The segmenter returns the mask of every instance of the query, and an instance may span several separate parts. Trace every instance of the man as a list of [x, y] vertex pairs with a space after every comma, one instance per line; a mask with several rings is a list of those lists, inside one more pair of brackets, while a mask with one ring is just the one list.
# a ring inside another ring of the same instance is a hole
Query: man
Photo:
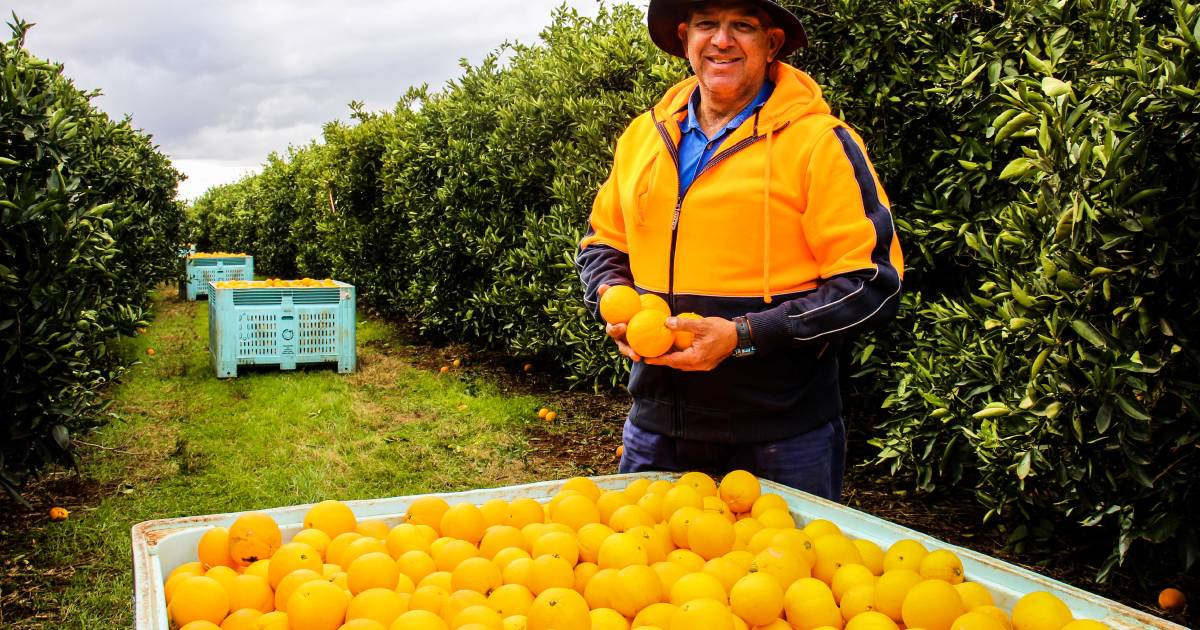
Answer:
[[695, 312], [704, 319], [668, 318], [667, 328], [695, 333], [691, 347], [644, 360], [625, 343], [625, 324], [605, 326], [622, 353], [634, 361], [628, 387], [634, 400], [625, 428], [621, 470], [705, 470], [718, 475], [737, 468], [834, 500], [840, 498], [845, 455], [837, 361], [839, 345], [849, 335], [893, 317], [898, 307], [903, 263], [887, 201], [859, 137], [831, 113], [818, 85], [806, 74], [779, 59], [808, 42], [801, 22], [790, 11], [769, 0], [711, 1], [651, 0], [647, 14], [651, 39], [665, 52], [688, 59], [695, 75], [672, 87], [653, 109], [634, 120], [618, 141], [610, 177], [598, 192], [577, 260], [588, 306], [596, 313], [599, 297], [612, 285], [625, 285], [666, 298], [672, 313]]

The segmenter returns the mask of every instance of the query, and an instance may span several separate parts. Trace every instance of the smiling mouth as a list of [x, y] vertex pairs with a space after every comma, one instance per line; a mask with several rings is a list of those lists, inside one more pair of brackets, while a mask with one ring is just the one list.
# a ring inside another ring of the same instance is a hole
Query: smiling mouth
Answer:
[[716, 65], [729, 65], [741, 61], [741, 58], [729, 59], [722, 59], [708, 58], [709, 63]]

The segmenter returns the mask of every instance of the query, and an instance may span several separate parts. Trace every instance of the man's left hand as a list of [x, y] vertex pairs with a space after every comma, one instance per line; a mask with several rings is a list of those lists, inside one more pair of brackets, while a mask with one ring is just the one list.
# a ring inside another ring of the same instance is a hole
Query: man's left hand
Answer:
[[666, 326], [673, 331], [682, 331], [691, 332], [695, 335], [691, 346], [683, 350], [669, 352], [658, 357], [642, 359], [646, 364], [666, 366], [685, 371], [710, 371], [732, 354], [737, 344], [736, 328], [733, 321], [717, 317], [708, 317], [701, 319], [680, 318], [672, 316], [666, 319]]

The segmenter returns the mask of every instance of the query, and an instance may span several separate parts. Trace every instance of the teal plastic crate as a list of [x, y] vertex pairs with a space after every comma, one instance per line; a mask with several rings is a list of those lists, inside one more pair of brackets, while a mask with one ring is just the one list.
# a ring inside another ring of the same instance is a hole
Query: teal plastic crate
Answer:
[[192, 301], [208, 294], [208, 283], [231, 280], [254, 280], [254, 263], [253, 256], [245, 256], [211, 257], [188, 257], [184, 259], [184, 268], [179, 290], [180, 298]]
[[211, 282], [207, 288], [209, 299], [209, 349], [214, 370], [219, 378], [236, 377], [239, 365], [277, 365], [284, 370], [295, 369], [298, 364], [336, 363], [340, 373], [352, 373], [356, 366], [356, 293], [353, 285], [337, 281], [334, 287], [277, 288], [273, 287], [235, 288], [218, 288]]

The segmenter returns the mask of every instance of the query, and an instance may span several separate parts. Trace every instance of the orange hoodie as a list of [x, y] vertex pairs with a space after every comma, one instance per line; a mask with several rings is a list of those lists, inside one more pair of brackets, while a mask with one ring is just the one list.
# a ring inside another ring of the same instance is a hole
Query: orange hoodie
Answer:
[[[852, 332], [892, 316], [898, 305], [903, 262], [886, 197], [859, 137], [831, 113], [818, 85], [805, 72], [778, 62], [770, 69], [775, 88], [765, 104], [726, 139], [681, 198], [679, 194], [678, 153], [679, 125], [698, 80], [693, 76], [672, 87], [653, 109], [634, 120], [618, 141], [611, 175], [598, 192], [577, 259], [588, 306], [595, 312], [599, 284], [628, 284], [666, 298], [674, 313], [687, 311], [728, 318], [744, 314], [751, 323], [757, 354], [745, 360], [726, 360], [716, 370], [698, 375], [635, 363], [629, 387], [635, 398], [633, 421], [649, 430], [698, 438], [739, 441], [728, 429], [682, 421], [689, 408], [722, 409], [740, 416], [765, 415], [768, 425], [754, 431], [755, 436], [787, 437], [812, 428], [840, 413], [835, 352], [826, 351]], [[707, 396], [707, 388], [744, 390], [744, 394]], [[669, 407], [673, 422], [652, 418], [667, 412], [650, 408]]]

